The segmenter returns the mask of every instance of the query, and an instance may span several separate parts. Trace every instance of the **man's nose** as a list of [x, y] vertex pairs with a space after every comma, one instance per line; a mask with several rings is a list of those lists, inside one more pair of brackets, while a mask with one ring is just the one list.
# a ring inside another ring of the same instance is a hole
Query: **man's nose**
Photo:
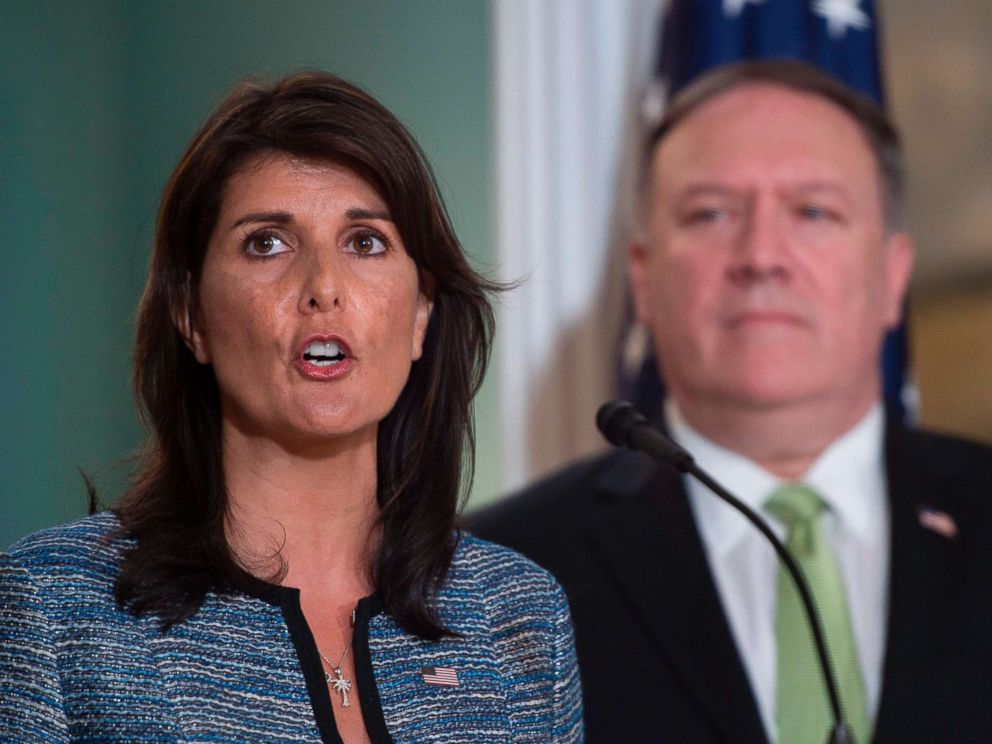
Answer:
[[332, 310], [343, 310], [346, 305], [348, 277], [347, 267], [336, 253], [334, 247], [321, 247], [312, 251], [307, 261], [303, 262], [303, 276], [298, 306], [300, 312], [306, 314], [317, 312], [328, 312]]
[[788, 219], [780, 207], [770, 200], [759, 199], [754, 200], [747, 212], [736, 240], [733, 257], [729, 265], [728, 274], [732, 281], [743, 283], [772, 280], [777, 281], [785, 280], [789, 274], [788, 264], [789, 258]]

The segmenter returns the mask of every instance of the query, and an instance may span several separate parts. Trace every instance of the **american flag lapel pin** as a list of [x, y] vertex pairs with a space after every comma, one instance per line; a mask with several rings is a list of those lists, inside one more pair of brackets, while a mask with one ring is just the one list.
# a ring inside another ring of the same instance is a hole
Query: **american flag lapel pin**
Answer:
[[921, 526], [938, 534], [945, 538], [952, 539], [956, 537], [958, 533], [958, 528], [953, 518], [945, 512], [925, 507], [921, 507], [918, 512], [918, 518]]
[[421, 675], [424, 682], [431, 685], [439, 686], [458, 687], [460, 683], [455, 669], [451, 667], [431, 666], [425, 666], [421, 668]]

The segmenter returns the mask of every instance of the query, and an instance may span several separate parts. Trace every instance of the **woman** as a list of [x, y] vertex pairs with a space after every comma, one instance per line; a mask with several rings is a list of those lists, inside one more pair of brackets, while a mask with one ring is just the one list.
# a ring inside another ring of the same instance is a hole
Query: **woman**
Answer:
[[149, 277], [137, 319], [135, 386], [153, 437], [138, 479], [115, 510], [25, 538], [0, 561], [0, 731], [19, 740], [104, 741], [242, 740], [263, 741], [571, 741], [581, 738], [581, 708], [571, 631], [563, 593], [551, 577], [515, 554], [453, 530], [466, 452], [474, 451], [469, 407], [488, 360], [493, 317], [485, 293], [496, 288], [471, 271], [453, 234], [423, 156], [401, 124], [366, 93], [327, 74], [309, 71], [271, 85], [241, 84], [213, 113], [184, 154], [164, 193]]

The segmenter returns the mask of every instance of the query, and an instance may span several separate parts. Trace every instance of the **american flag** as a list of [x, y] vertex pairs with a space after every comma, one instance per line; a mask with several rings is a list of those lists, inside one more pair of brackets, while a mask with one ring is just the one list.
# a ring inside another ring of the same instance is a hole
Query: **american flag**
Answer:
[[955, 538], [958, 533], [958, 529], [954, 520], [951, 516], [944, 512], [924, 507], [920, 509], [918, 515], [921, 526], [949, 539]]
[[421, 669], [422, 678], [425, 683], [433, 685], [444, 686], [459, 687], [459, 682], [457, 674], [454, 668], [448, 667], [438, 667], [426, 666]]

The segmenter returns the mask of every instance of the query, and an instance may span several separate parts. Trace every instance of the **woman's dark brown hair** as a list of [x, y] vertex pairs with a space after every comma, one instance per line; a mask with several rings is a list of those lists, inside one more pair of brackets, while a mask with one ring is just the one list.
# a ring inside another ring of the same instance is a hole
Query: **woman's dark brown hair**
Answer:
[[165, 189], [158, 218], [150, 272], [138, 313], [134, 369], [135, 394], [152, 435], [137, 479], [116, 509], [123, 533], [137, 540], [123, 562], [116, 588], [118, 602], [137, 614], [155, 615], [165, 628], [195, 614], [208, 591], [237, 591], [258, 584], [233, 555], [225, 536], [227, 496], [221, 461], [220, 398], [212, 369], [195, 361], [176, 326], [175, 320], [194, 310], [203, 262], [228, 180], [250, 158], [266, 151], [338, 164], [357, 173], [381, 195], [424, 284], [429, 273], [434, 304], [421, 359], [415, 362], [397, 404], [378, 427], [377, 490], [381, 543], [373, 564], [373, 580], [387, 610], [408, 631], [432, 640], [444, 632], [431, 603], [446, 575], [455, 547], [453, 524], [472, 471], [474, 445], [470, 403], [480, 384], [490, 355], [494, 316], [486, 295], [500, 288], [471, 270], [450, 225], [427, 162], [413, 138], [391, 113], [359, 88], [329, 74], [315, 71], [294, 74], [271, 85], [248, 81], [237, 86], [210, 116], [181, 158]]

